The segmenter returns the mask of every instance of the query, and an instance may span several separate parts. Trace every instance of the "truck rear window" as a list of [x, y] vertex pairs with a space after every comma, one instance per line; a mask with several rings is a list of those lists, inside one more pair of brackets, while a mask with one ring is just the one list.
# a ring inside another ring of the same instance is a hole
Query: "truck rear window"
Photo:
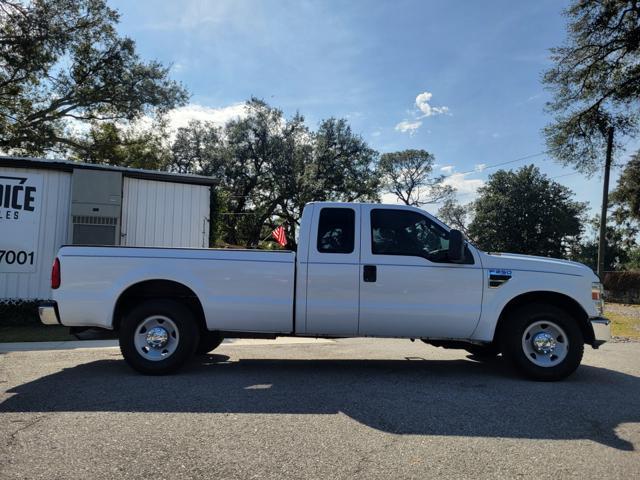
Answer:
[[355, 224], [355, 213], [353, 209], [347, 208], [323, 208], [320, 213], [318, 229], [317, 248], [320, 253], [331, 253], [348, 254], [354, 252]]

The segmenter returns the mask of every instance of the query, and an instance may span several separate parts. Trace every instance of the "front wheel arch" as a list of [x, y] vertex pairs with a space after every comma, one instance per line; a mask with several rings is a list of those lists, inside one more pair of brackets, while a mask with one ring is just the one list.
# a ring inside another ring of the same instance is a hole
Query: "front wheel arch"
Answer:
[[510, 300], [504, 307], [501, 312], [494, 332], [493, 341], [499, 341], [506, 323], [512, 313], [525, 306], [531, 304], [545, 304], [552, 305], [564, 311], [574, 319], [579, 326], [586, 344], [592, 345], [595, 340], [593, 329], [589, 321], [589, 316], [580, 304], [572, 298], [566, 295], [557, 292], [547, 291], [536, 291], [519, 295]]

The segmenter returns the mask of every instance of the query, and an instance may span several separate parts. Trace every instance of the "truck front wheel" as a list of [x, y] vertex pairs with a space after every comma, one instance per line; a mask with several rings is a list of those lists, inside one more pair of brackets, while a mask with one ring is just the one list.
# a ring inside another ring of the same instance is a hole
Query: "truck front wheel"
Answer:
[[120, 327], [119, 338], [120, 349], [125, 360], [131, 367], [141, 373], [151, 375], [161, 375], [173, 372], [183, 365], [194, 353], [199, 341], [199, 330], [192, 312], [188, 307], [176, 301], [164, 300], [149, 300], [132, 309], [124, 318]]
[[552, 305], [540, 304], [531, 304], [520, 308], [504, 319], [506, 323], [503, 328], [501, 341], [503, 355], [512, 362], [519, 372], [530, 378], [545, 381], [553, 381], [562, 379], [573, 373], [580, 364], [584, 349], [584, 341], [582, 333], [575, 319], [564, 311]]

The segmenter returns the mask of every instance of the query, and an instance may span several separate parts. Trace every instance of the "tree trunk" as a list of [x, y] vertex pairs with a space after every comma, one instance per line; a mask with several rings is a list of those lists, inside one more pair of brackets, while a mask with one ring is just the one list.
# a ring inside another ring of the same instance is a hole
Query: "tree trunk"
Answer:
[[604, 170], [603, 187], [602, 204], [600, 222], [599, 242], [598, 251], [598, 265], [597, 272], [602, 282], [604, 279], [606, 244], [606, 229], [607, 221], [608, 199], [609, 183], [610, 171], [612, 160], [612, 154], [614, 134], [614, 127], [609, 127], [608, 132], [606, 157]]

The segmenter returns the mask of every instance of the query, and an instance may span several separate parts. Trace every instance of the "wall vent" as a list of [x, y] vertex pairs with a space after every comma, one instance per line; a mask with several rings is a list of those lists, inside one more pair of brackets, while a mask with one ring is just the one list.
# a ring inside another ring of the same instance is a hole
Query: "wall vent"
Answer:
[[73, 216], [73, 224], [100, 225], [118, 225], [118, 217], [109, 217], [87, 216]]
[[122, 173], [96, 170], [75, 169], [73, 173], [72, 184], [70, 235], [73, 244], [88, 245], [119, 245], [120, 233], [120, 222], [122, 198]]

